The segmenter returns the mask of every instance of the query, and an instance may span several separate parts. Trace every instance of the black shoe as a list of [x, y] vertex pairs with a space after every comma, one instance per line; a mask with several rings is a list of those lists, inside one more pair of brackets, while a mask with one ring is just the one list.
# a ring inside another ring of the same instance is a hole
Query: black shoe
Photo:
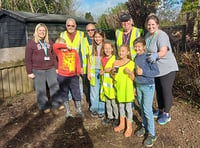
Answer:
[[91, 117], [96, 118], [98, 117], [98, 114], [95, 112], [91, 112]]
[[105, 118], [102, 122], [102, 124], [106, 126], [110, 124], [110, 122], [111, 124], [113, 120], [108, 118]]
[[114, 128], [118, 126], [119, 124], [119, 119], [114, 119], [113, 122], [113, 126]]

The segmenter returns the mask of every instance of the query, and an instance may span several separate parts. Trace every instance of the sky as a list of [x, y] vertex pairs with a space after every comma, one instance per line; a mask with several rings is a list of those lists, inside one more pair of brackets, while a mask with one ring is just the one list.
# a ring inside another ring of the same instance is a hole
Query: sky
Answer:
[[78, 3], [79, 4], [77, 12], [81, 15], [85, 16], [86, 11], [87, 12], [91, 12], [91, 14], [94, 18], [96, 22], [98, 18], [104, 13], [109, 9], [107, 8], [111, 8], [119, 4], [120, 3], [124, 3], [128, 1], [129, 0], [76, 0]]

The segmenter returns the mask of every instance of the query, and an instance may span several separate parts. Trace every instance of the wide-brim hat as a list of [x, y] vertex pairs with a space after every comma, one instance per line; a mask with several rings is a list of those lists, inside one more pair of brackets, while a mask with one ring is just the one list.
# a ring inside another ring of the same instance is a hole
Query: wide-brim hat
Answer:
[[123, 13], [120, 17], [120, 21], [123, 22], [130, 20], [131, 18], [130, 14], [126, 13]]

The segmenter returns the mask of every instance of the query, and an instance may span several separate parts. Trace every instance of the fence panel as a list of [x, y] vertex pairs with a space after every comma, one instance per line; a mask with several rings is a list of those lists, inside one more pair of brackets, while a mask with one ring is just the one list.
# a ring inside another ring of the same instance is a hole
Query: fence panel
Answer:
[[17, 65], [10, 65], [6, 67], [0, 67], [0, 98], [6, 99], [4, 98], [8, 97], [12, 97], [19, 94], [24, 93], [30, 92], [34, 90], [33, 85], [33, 80], [29, 78], [28, 77], [26, 72], [26, 68], [24, 64], [21, 64]]
[[2, 83], [3, 87], [2, 91], [3, 89], [3, 97], [5, 98], [6, 97], [10, 97], [10, 93], [9, 80], [8, 69], [3, 69], [2, 72], [2, 81], [3, 85]]
[[22, 93], [22, 78], [21, 71], [21, 67], [16, 67], [15, 70], [16, 86], [16, 90], [17, 92], [15, 93], [19, 94]]

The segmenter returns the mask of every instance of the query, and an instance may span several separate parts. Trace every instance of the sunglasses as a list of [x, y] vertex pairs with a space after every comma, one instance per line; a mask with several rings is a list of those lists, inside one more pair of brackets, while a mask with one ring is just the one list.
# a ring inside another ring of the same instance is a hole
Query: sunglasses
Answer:
[[75, 25], [67, 25], [67, 27], [75, 27]]
[[91, 32], [96, 30], [94, 29], [91, 29], [87, 30], [87, 32]]

